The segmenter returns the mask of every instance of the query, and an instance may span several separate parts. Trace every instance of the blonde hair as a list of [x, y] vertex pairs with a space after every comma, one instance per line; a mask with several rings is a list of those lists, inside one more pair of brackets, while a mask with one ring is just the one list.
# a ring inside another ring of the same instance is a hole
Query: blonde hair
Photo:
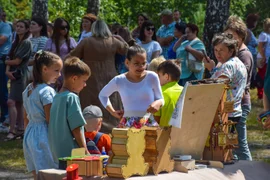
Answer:
[[102, 20], [98, 20], [94, 22], [91, 28], [91, 31], [94, 37], [108, 38], [112, 36], [111, 32], [108, 27], [106, 23]]
[[266, 18], [263, 22], [263, 28], [264, 32], [269, 33], [270, 33], [270, 18]]
[[247, 27], [245, 23], [240, 17], [232, 15], [228, 19], [225, 27], [225, 31], [229, 29], [236, 32], [242, 39], [244, 41], [246, 39], [247, 33]]
[[147, 69], [151, 71], [157, 72], [158, 66], [163, 62], [167, 60], [162, 56], [160, 56], [158, 57], [153, 59], [149, 65]]

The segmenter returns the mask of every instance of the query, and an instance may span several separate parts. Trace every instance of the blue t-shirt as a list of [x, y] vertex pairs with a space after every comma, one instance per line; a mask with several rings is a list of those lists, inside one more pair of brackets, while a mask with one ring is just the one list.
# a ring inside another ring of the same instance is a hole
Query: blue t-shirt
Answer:
[[[185, 79], [191, 76], [192, 74], [192, 72], [188, 69], [187, 64], [187, 50], [186, 52], [185, 47], [189, 45], [192, 41], [186, 40], [181, 45], [176, 51], [176, 57], [179, 59], [181, 59], [181, 68], [182, 72], [180, 78], [181, 79]], [[201, 51], [205, 50], [205, 47], [202, 41], [198, 40], [198, 42], [194, 43], [193, 43], [191, 47], [196, 50]], [[204, 68], [201, 72], [195, 73], [194, 74], [197, 79], [202, 79], [204, 71]]]
[[251, 38], [248, 44], [247, 45], [248, 48], [254, 57], [255, 56], [257, 55], [257, 51], [256, 47], [258, 46], [258, 42], [255, 36], [251, 30], [249, 29], [247, 30], [249, 31], [251, 35], [250, 39]]
[[7, 39], [5, 43], [1, 45], [0, 46], [0, 59], [3, 55], [7, 55], [9, 53], [12, 43], [12, 31], [10, 25], [7, 23], [5, 23], [1, 21], [0, 24], [0, 36], [5, 36]]
[[52, 153], [55, 162], [58, 163], [58, 158], [63, 157], [67, 157], [71, 156], [72, 149], [79, 147], [76, 141], [73, 137], [73, 135], [71, 131], [79, 127], [81, 128], [81, 133], [85, 141], [84, 132], [84, 128], [83, 128], [86, 123], [84, 118], [82, 114], [80, 102], [79, 97], [75, 93], [68, 91], [60, 93], [55, 96], [51, 107], [50, 115], [49, 132], [48, 130], [49, 143]]
[[[162, 38], [166, 38], [171, 36], [174, 37], [175, 22], [172, 23], [167, 26], [163, 25], [158, 29], [158, 30], [156, 34], [158, 37]], [[160, 55], [163, 55], [165, 59], [168, 59], [168, 52], [169, 46], [162, 46], [162, 54]]]
[[168, 50], [168, 54], [167, 52], [168, 56], [168, 59], [176, 59], [176, 52], [173, 51], [173, 48], [175, 44], [178, 40], [176, 37], [173, 42], [171, 44]]

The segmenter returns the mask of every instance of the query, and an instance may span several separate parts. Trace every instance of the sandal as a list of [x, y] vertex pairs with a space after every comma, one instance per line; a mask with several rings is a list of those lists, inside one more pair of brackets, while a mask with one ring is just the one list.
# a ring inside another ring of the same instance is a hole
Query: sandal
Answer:
[[4, 141], [8, 141], [13, 140], [17, 138], [17, 135], [15, 133], [11, 132], [9, 132], [5, 139], [4, 140]]
[[24, 135], [24, 133], [21, 134], [16, 136], [16, 140], [18, 140], [23, 139]]

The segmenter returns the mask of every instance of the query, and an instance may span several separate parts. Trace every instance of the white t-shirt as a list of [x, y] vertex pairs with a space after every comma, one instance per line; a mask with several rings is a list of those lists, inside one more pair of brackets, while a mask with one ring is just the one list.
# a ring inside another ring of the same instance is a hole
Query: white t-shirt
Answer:
[[152, 57], [153, 52], [160, 51], [160, 55], [162, 53], [162, 49], [160, 45], [157, 41], [155, 41], [151, 40], [153, 41], [148, 42], [150, 43], [144, 44], [141, 42], [140, 42], [137, 44], [144, 48], [147, 54], [147, 61], [149, 65], [150, 61], [151, 63]]
[[80, 38], [78, 42], [79, 45], [80, 41], [82, 41], [84, 38], [92, 36], [92, 32], [89, 32], [83, 31], [81, 34]]
[[131, 82], [126, 78], [126, 74], [122, 74], [115, 77], [101, 90], [99, 94], [99, 98], [102, 104], [105, 108], [111, 104], [109, 97], [113, 92], [119, 92], [124, 108], [124, 117], [142, 117], [145, 113], [150, 104], [157, 100], [162, 99], [164, 105], [164, 102], [160, 84], [159, 79], [156, 73], [148, 71], [145, 77], [141, 82], [135, 83]]
[[[270, 34], [268, 34], [264, 32], [260, 33], [258, 40], [258, 42], [266, 42], [265, 47], [265, 51], [266, 63], [268, 63], [268, 60], [270, 56]], [[257, 58], [261, 58], [261, 54], [259, 52], [257, 55]]]

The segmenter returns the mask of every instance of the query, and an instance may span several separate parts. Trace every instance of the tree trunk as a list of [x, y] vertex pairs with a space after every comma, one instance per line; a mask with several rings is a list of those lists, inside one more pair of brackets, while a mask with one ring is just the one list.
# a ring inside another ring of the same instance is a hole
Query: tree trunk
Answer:
[[205, 21], [203, 37], [203, 41], [207, 50], [208, 55], [212, 58], [214, 58], [212, 43], [212, 40], [215, 34], [218, 33], [223, 32], [224, 25], [225, 25], [227, 20], [229, 16], [230, 0], [207, 0], [207, 4]]
[[[210, 58], [215, 60], [212, 44], [212, 40], [215, 34], [222, 32], [227, 20], [229, 16], [230, 0], [207, 0], [207, 4], [204, 29], [203, 37], [203, 41], [205, 45], [207, 53]], [[207, 77], [211, 76], [210, 75], [206, 70], [206, 77]]]
[[87, 13], [91, 13], [96, 15], [97, 16], [99, 12], [100, 4], [100, 0], [88, 0], [88, 2]]
[[32, 17], [40, 17], [44, 19], [45, 19], [46, 23], [48, 19], [48, 0], [33, 0], [32, 3]]

